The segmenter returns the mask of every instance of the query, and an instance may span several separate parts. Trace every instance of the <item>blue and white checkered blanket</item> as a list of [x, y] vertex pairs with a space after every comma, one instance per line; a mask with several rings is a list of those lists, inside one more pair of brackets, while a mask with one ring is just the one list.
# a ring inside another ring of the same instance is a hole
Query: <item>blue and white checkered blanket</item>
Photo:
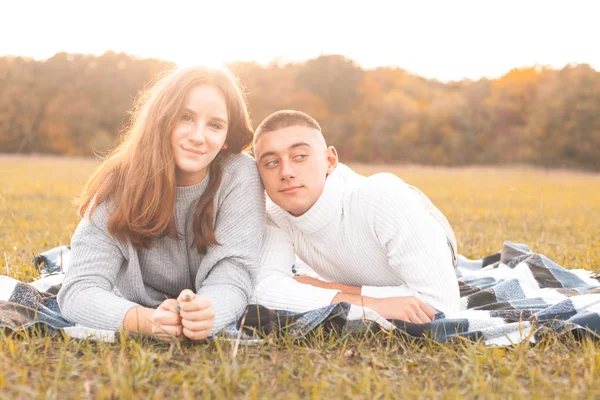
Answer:
[[[249, 305], [243, 319], [243, 330], [239, 329], [241, 321], [228, 327], [223, 334], [227, 338], [240, 337], [249, 343], [258, 340], [255, 333], [267, 334], [276, 331], [301, 338], [320, 326], [327, 328], [335, 327], [342, 332], [363, 332], [370, 329], [394, 330], [415, 337], [423, 337], [442, 342], [459, 337], [475, 340], [481, 340], [490, 345], [508, 345], [523, 341], [537, 342], [548, 332], [600, 338], [600, 283], [596, 274], [586, 270], [565, 269], [545, 256], [533, 252], [525, 245], [506, 242], [500, 252], [478, 260], [470, 260], [460, 255], [456, 271], [461, 293], [461, 312], [455, 315], [438, 314], [432, 323], [421, 325], [383, 319], [371, 310], [343, 303], [329, 306], [303, 313], [294, 313]], [[15, 331], [36, 328], [45, 331], [61, 331], [69, 336], [106, 341], [113, 341], [118, 337], [117, 333], [78, 326], [63, 319], [56, 302], [56, 297], [69, 260], [70, 249], [66, 245], [51, 250], [36, 257], [36, 264], [41, 266], [41, 279], [31, 283], [23, 283], [5, 276], [0, 277], [0, 326]]]

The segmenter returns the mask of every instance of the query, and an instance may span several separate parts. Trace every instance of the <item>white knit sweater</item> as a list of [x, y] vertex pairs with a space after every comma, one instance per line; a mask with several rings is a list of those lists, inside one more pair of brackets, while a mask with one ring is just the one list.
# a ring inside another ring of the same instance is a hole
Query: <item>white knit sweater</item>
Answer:
[[295, 282], [291, 268], [295, 261], [295, 253], [324, 280], [362, 287], [362, 295], [371, 297], [416, 296], [435, 308], [446, 313], [459, 311], [459, 289], [453, 265], [453, 254], [448, 244], [455, 237], [442, 214], [433, 215], [431, 202], [421, 193], [412, 188], [395, 175], [386, 173], [376, 174], [367, 178], [356, 173], [343, 164], [338, 164], [336, 170], [327, 178], [323, 194], [305, 214], [296, 218], [267, 199], [268, 220], [262, 261], [255, 290], [255, 301], [270, 308], [302, 312], [328, 305], [339, 291], [315, 287]]

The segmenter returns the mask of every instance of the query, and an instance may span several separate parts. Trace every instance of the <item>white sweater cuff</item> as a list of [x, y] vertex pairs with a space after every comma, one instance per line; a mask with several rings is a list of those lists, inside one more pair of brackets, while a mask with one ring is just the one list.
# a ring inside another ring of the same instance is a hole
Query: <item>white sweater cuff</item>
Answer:
[[307, 297], [305, 305], [306, 309], [304, 311], [312, 310], [318, 308], [325, 307], [331, 304], [336, 295], [342, 291], [335, 289], [329, 289], [314, 287], [311, 288], [312, 292], [310, 298]]
[[[337, 290], [321, 288], [308, 285], [301, 284], [290, 279], [288, 282], [282, 281], [275, 283], [277, 287], [270, 282], [262, 282], [258, 285], [254, 294], [253, 302], [260, 304], [268, 308], [273, 309], [285, 310], [293, 312], [305, 312], [330, 305], [335, 296], [341, 291]], [[268, 284], [270, 289], [265, 289]]]
[[361, 291], [361, 295], [363, 296], [375, 298], [384, 298], [404, 296], [416, 296], [415, 292], [405, 285], [400, 286], [362, 286]]

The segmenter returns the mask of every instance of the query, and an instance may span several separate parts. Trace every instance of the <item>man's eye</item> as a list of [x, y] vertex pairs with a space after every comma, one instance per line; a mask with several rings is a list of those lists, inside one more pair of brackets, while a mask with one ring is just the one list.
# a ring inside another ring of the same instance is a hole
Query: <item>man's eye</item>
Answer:
[[298, 160], [303, 160], [307, 158], [309, 156], [306, 154], [299, 154], [293, 157], [295, 158], [293, 159]]
[[276, 160], [272, 160], [267, 162], [264, 164], [266, 167], [273, 167], [277, 165], [277, 161]]

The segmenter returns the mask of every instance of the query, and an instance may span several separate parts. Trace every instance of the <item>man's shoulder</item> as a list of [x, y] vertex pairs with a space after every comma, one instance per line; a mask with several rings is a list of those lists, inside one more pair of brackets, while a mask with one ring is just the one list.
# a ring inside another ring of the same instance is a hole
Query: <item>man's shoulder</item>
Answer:
[[391, 188], [403, 188], [408, 185], [395, 174], [384, 172], [377, 173], [369, 176], [365, 176], [360, 174], [348, 166], [340, 163], [336, 169], [336, 172], [342, 181], [344, 186], [357, 189], [366, 192], [377, 192], [385, 191]]
[[409, 206], [409, 208], [417, 201], [417, 197], [409, 185], [397, 176], [391, 173], [378, 173], [368, 177], [362, 186], [358, 188], [354, 191], [354, 199], [353, 203], [360, 211], [367, 221], [373, 222], [378, 221], [385, 221], [392, 215]]
[[409, 189], [409, 185], [396, 175], [391, 173], [383, 172], [374, 174], [366, 178], [358, 189], [358, 190], [363, 198], [375, 201], [383, 196], [385, 197], [393, 194], [398, 195], [407, 192]]

